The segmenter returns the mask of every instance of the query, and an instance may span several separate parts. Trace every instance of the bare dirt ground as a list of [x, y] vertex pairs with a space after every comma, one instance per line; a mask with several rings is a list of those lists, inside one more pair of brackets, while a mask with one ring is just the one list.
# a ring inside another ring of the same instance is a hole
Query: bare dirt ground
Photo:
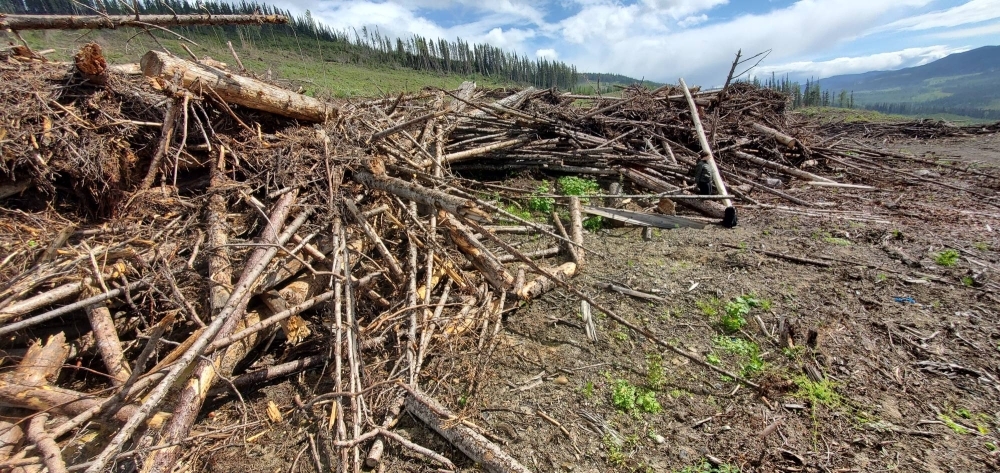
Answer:
[[[998, 184], [939, 166], [908, 162], [897, 167], [980, 195], [919, 181], [869, 182], [883, 189], [877, 192], [789, 189], [796, 196], [830, 204], [807, 214], [755, 208], [741, 209], [739, 228], [661, 231], [645, 242], [637, 228], [613, 228], [587, 235], [588, 265], [572, 282], [617, 313], [690, 354], [762, 386], [754, 390], [654, 344], [597, 312], [597, 342], [588, 340], [580, 316], [580, 304], [572, 295], [558, 289], [507, 315], [501, 331], [478, 346], [456, 346], [427, 361], [420, 384], [429, 393], [478, 426], [532, 471], [811, 472], [983, 472], [1000, 470], [1000, 295], [1000, 207], [983, 204], [983, 195], [996, 199]], [[191, 452], [206, 470], [255, 472], [314, 471], [302, 415], [289, 415], [283, 423], [216, 434], [227, 442], [207, 441]], [[264, 388], [246, 399], [246, 408], [229, 398], [200, 427], [206, 431], [263, 417], [267, 400], [292, 414], [295, 400], [323, 381], [316, 372]], [[978, 166], [1000, 166], [1000, 136], [984, 136], [926, 142], [903, 140], [889, 146], [924, 158], [973, 162]], [[405, 414], [396, 431], [474, 471], [462, 454]], [[433, 465], [391, 444], [380, 471], [434, 471]], [[723, 317], [741, 295], [754, 298], [735, 328]], [[608, 282], [656, 295], [664, 301], [643, 300], [602, 289]], [[767, 255], [763, 251], [819, 261], [824, 267]], [[384, 370], [385, 360], [374, 359], [367, 366]], [[645, 399], [631, 410], [623, 399]], [[889, 210], [872, 202], [894, 202]]]

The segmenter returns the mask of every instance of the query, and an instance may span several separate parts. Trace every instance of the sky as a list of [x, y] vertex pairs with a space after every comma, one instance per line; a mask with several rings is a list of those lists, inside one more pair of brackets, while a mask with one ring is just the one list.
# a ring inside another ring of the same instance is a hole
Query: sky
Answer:
[[[659, 82], [676, 83], [677, 79], [710, 87], [723, 83], [737, 51], [742, 49], [744, 57], [770, 50], [766, 58], [748, 74], [788, 76], [794, 80], [915, 66], [952, 54], [981, 46], [1000, 43], [1000, 0], [574, 0], [272, 0], [273, 4], [299, 15], [308, 9], [315, 18], [339, 30], [377, 27], [385, 35], [406, 37], [416, 33], [425, 37], [488, 43], [532, 57], [545, 57], [575, 64], [580, 72], [611, 72]], [[741, 72], [757, 60], [737, 69]]]

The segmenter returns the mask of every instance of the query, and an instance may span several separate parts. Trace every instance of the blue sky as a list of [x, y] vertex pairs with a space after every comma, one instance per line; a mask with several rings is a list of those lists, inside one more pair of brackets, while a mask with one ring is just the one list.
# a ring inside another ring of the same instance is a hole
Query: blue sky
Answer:
[[926, 63], [955, 52], [1000, 42], [1000, 0], [627, 0], [359, 0], [273, 0], [274, 4], [298, 14], [310, 10], [314, 17], [337, 29], [376, 27], [385, 34], [404, 37], [414, 33], [429, 37], [485, 42], [533, 57], [551, 57], [576, 65], [580, 71], [619, 73], [660, 82], [675, 82], [680, 76], [690, 83], [711, 86], [722, 83], [737, 49], [749, 55], [770, 49], [771, 53], [755, 72], [760, 75], [787, 74], [796, 79], [901, 68]]

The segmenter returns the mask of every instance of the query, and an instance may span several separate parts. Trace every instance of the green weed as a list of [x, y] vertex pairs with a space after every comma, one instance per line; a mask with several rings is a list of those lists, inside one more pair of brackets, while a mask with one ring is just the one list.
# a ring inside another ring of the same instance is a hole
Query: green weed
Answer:
[[947, 267], [951, 267], [956, 265], [960, 257], [959, 252], [953, 249], [947, 249], [937, 254], [933, 257], [936, 263], [941, 266]]
[[973, 287], [975, 284], [975, 280], [970, 276], [963, 276], [961, 279], [962, 284], [965, 286], [969, 287]]
[[761, 373], [765, 367], [765, 363], [760, 354], [760, 350], [758, 345], [744, 339], [726, 336], [718, 336], [713, 340], [716, 347], [721, 349], [740, 358], [740, 370], [742, 375], [746, 377], [750, 377]]
[[647, 383], [650, 388], [656, 390], [662, 389], [666, 383], [665, 370], [664, 370], [662, 357], [658, 354], [651, 354], [646, 356], [647, 368]]
[[823, 238], [824, 242], [839, 246], [848, 246], [853, 245], [851, 241], [842, 238], [834, 237], [827, 237]]
[[728, 464], [723, 464], [716, 467], [712, 465], [706, 460], [703, 459], [696, 465], [689, 466], [675, 472], [678, 473], [740, 473], [740, 470], [737, 466]]
[[552, 212], [555, 202], [554, 198], [541, 196], [544, 194], [548, 194], [551, 192], [548, 182], [538, 185], [535, 192], [528, 200], [528, 207], [530, 211], [542, 213], [547, 215]]
[[815, 382], [803, 375], [797, 377], [793, 380], [799, 389], [794, 396], [809, 400], [813, 405], [818, 404], [833, 408], [838, 407], [842, 402], [842, 398], [835, 390], [834, 384], [828, 380], [820, 382]]
[[875, 280], [879, 283], [884, 282], [888, 279], [887, 275], [883, 273], [880, 273], [876, 276]]
[[599, 184], [595, 180], [591, 179], [582, 178], [574, 176], [565, 176], [558, 179], [557, 183], [561, 193], [570, 196], [585, 196], [598, 193], [601, 189]]
[[622, 445], [618, 443], [610, 436], [605, 436], [604, 442], [607, 452], [607, 463], [612, 466], [620, 468], [626, 466], [626, 457]]
[[642, 413], [656, 414], [662, 411], [662, 407], [657, 400], [654, 392], [640, 389], [626, 380], [618, 379], [613, 382], [611, 397], [612, 404], [615, 408], [624, 413], [635, 415]]
[[984, 242], [977, 242], [973, 244], [974, 248], [981, 251], [988, 251], [990, 248], [989, 244]]
[[605, 222], [604, 217], [600, 216], [592, 216], [583, 220], [582, 225], [584, 228], [592, 233], [594, 233], [600, 230], [604, 227]]
[[962, 435], [969, 434], [970, 430], [963, 426], [957, 423], [949, 416], [941, 413], [938, 417], [939, 420], [956, 433]]
[[725, 304], [724, 313], [721, 318], [720, 324], [724, 331], [731, 333], [736, 332], [743, 328], [747, 324], [746, 317], [750, 312], [752, 308], [761, 308], [767, 311], [770, 307], [770, 301], [763, 301], [757, 298], [752, 294], [749, 294], [740, 296]]
[[696, 305], [702, 312], [706, 317], [713, 318], [717, 316], [721, 302], [716, 298], [712, 298], [705, 301], [697, 301]]
[[721, 364], [721, 360], [718, 356], [713, 353], [710, 353], [706, 355], [706, 361], [710, 364], [715, 365], [717, 366]]
[[583, 398], [589, 399], [593, 398], [595, 390], [595, 385], [592, 381], [588, 381], [581, 389], [581, 394], [585, 397]]

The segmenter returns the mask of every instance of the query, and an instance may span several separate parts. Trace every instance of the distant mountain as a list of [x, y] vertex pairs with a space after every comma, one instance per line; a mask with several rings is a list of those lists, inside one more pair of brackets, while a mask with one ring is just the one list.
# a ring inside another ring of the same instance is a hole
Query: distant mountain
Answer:
[[859, 74], [833, 76], [819, 81], [821, 89], [837, 94], [841, 91], [853, 92], [855, 105], [887, 112], [916, 114], [931, 113], [951, 113], [979, 118], [1000, 118], [1000, 46], [987, 46], [952, 55], [924, 65], [891, 71], [876, 71]]
[[600, 85], [600, 93], [607, 93], [616, 91], [625, 86], [642, 83], [646, 88], [655, 89], [665, 84], [642, 79], [638, 79], [620, 74], [608, 73], [577, 73], [578, 81], [577, 85], [573, 90], [578, 93], [592, 94], [596, 92], [598, 82]]

